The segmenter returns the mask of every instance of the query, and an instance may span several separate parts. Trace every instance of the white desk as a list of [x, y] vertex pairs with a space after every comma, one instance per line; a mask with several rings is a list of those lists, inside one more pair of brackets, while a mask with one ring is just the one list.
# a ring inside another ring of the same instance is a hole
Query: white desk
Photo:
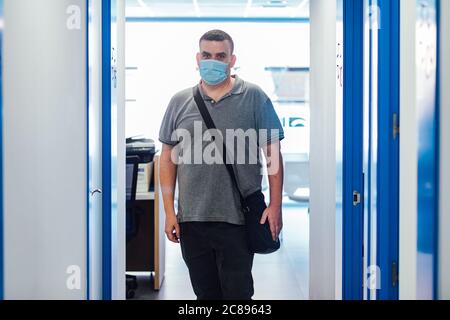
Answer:
[[147, 192], [145, 193], [136, 193], [136, 200], [154, 200], [155, 198], [155, 193], [153, 192]]
[[[165, 269], [165, 234], [164, 230], [165, 222], [165, 215], [163, 205], [161, 190], [159, 183], [159, 153], [154, 158], [152, 178], [154, 183], [154, 191], [150, 192], [143, 192], [136, 193], [136, 201], [154, 201], [152, 205], [154, 209], [153, 222], [154, 229], [153, 234], [154, 245], [153, 249], [154, 261], [154, 284], [154, 289], [159, 290], [160, 289], [164, 279]], [[143, 272], [148, 270], [139, 270]]]

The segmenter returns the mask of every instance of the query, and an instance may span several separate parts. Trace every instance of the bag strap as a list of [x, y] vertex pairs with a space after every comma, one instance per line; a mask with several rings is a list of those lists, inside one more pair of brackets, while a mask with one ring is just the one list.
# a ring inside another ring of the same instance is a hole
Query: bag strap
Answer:
[[[194, 94], [194, 99], [202, 117], [205, 124], [208, 129], [217, 129], [213, 121], [202, 97], [198, 86], [193, 88]], [[234, 186], [238, 192], [241, 204], [243, 210], [248, 210], [246, 205], [245, 200], [240, 190], [234, 170], [232, 165], [227, 162], [227, 150], [224, 138], [223, 140], [223, 153], [222, 151], [223, 162], [225, 165]]]

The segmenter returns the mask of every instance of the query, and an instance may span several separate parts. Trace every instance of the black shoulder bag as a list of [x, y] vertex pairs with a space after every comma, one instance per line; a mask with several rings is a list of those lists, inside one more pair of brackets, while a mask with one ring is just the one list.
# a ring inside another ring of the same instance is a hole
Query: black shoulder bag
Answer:
[[[260, 223], [263, 213], [267, 207], [265, 202], [264, 195], [260, 190], [244, 198], [239, 188], [233, 167], [231, 164], [227, 163], [227, 159], [226, 154], [227, 150], [225, 142], [223, 138], [223, 150], [222, 154], [224, 163], [234, 186], [236, 189], [239, 195], [242, 211], [245, 218], [246, 230], [249, 248], [252, 253], [265, 254], [269, 254], [277, 251], [280, 247], [280, 240], [273, 241], [272, 235], [270, 230], [270, 226], [267, 220], [264, 225]], [[216, 129], [216, 127], [205, 104], [197, 85], [194, 89], [194, 98], [205, 124], [208, 129]]]

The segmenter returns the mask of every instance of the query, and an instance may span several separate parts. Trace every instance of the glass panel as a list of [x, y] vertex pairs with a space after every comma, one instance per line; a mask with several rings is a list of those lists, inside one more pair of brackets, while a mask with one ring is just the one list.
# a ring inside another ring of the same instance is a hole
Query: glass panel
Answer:
[[417, 280], [417, 299], [433, 299], [435, 292], [434, 280], [435, 274], [436, 244], [436, 186], [437, 162], [436, 155], [437, 151], [436, 140], [436, 86], [437, 36], [436, 13], [436, 0], [419, 0], [417, 5], [416, 41], [417, 95], [418, 145], [418, 207]]
[[369, 263], [371, 274], [375, 276], [372, 281], [369, 299], [376, 299], [377, 289], [377, 284], [378, 280], [376, 276], [381, 275], [372, 272], [378, 272], [377, 261], [377, 193], [377, 173], [378, 169], [377, 165], [378, 153], [378, 72], [379, 68], [378, 63], [378, 54], [379, 50], [378, 43], [378, 33], [380, 29], [380, 12], [377, 0], [371, 0], [371, 7], [371, 53], [370, 70], [371, 74], [370, 79], [370, 94], [369, 135], [369, 169], [368, 174], [369, 198], [370, 203], [368, 204], [369, 212], [369, 246], [370, 250], [369, 254], [370, 258]]
[[376, 196], [377, 188], [377, 175], [378, 107], [378, 36], [380, 16], [380, 11], [378, 5], [377, 0], [365, 0], [364, 50], [364, 101], [363, 124], [363, 162], [364, 184], [364, 250], [363, 254], [364, 272], [364, 288], [363, 297], [367, 300], [376, 299], [379, 277], [379, 269], [377, 266], [376, 251], [377, 219], [377, 200]]
[[343, 90], [344, 76], [343, 72], [344, 68], [343, 45], [344, 36], [343, 21], [343, 0], [337, 0], [336, 3], [337, 8], [336, 25], [336, 263], [336, 287], [335, 291], [337, 299], [342, 299], [342, 252], [343, 229], [342, 220], [343, 178]]
[[8, 300], [46, 299], [77, 300], [87, 298], [86, 278], [87, 266], [87, 205], [88, 201], [87, 154], [87, 61], [86, 1], [59, 0], [55, 1], [37, 1], [16, 0], [4, 2], [2, 27], [6, 26], [2, 35], [3, 47], [1, 55], [3, 74], [2, 84], [4, 89], [2, 117], [3, 135], [3, 194], [4, 225], [3, 244], [4, 272], [1, 276], [5, 279], [4, 298]]
[[[370, 114], [370, 89], [371, 51], [371, 20], [366, 17], [370, 16], [370, 10], [371, 0], [366, 0], [364, 5], [365, 9], [364, 38], [364, 90], [363, 125], [363, 172], [365, 177], [369, 177], [370, 163], [369, 164], [370, 152], [370, 131], [369, 133], [370, 126], [369, 122]], [[370, 211], [370, 191], [368, 183], [371, 179], [365, 179], [364, 184], [364, 224], [363, 228], [364, 236], [364, 246], [363, 257], [364, 271], [363, 283], [364, 287], [363, 294], [363, 299], [368, 300], [368, 290], [367, 276], [369, 265], [369, 261], [370, 259], [368, 255], [370, 251], [369, 232], [370, 225], [369, 221]]]

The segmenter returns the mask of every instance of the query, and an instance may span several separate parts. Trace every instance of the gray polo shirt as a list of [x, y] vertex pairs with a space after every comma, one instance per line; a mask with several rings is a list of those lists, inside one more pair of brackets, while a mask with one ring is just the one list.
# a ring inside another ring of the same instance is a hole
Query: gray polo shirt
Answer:
[[[179, 192], [177, 217], [179, 222], [223, 222], [240, 225], [244, 224], [244, 218], [240, 208], [239, 196], [223, 163], [206, 161], [201, 156], [200, 161], [194, 157], [195, 145], [200, 146], [206, 152], [213, 143], [200, 134], [195, 135], [195, 127], [200, 128], [203, 134], [207, 129], [203, 122], [193, 97], [193, 88], [188, 88], [176, 94], [169, 103], [160, 128], [159, 139], [162, 143], [178, 147], [184, 151], [178, 153], [185, 156], [188, 149], [191, 153], [191, 162], [185, 160], [177, 163], [177, 175]], [[256, 150], [268, 143], [280, 141], [284, 138], [283, 129], [269, 97], [257, 85], [244, 81], [237, 76], [233, 76], [236, 80], [231, 91], [216, 102], [205, 94], [198, 85], [207, 107], [216, 126], [223, 138], [227, 143], [227, 149], [231, 149], [226, 136], [231, 130], [242, 129], [245, 133], [256, 129]], [[245, 161], [237, 149], [237, 142], [234, 146], [233, 164], [241, 192], [245, 197], [261, 189], [262, 179], [261, 152], [253, 152], [251, 138], [246, 138], [244, 143], [245, 151]], [[187, 139], [180, 133], [180, 129], [185, 133], [189, 132], [192, 139]], [[266, 129], [267, 136], [259, 135], [260, 129]]]

